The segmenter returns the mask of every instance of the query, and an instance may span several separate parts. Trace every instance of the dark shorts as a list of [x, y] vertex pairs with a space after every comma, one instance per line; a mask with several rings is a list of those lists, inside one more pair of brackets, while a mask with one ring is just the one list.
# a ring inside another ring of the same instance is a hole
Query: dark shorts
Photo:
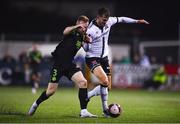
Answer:
[[86, 63], [89, 68], [90, 68], [91, 72], [93, 72], [93, 71], [96, 67], [101, 66], [106, 74], [109, 75], [111, 74], [109, 62], [108, 57], [101, 58], [95, 57], [91, 57], [93, 58], [86, 58]]
[[55, 60], [54, 65], [53, 63], [53, 67], [51, 71], [50, 82], [53, 83], [58, 83], [59, 79], [63, 76], [65, 76], [71, 80], [71, 78], [76, 72], [81, 71], [80, 68], [77, 68], [75, 63], [73, 63], [66, 65], [62, 66], [62, 64], [58, 63], [60, 62]]
[[39, 76], [40, 74], [40, 72], [39, 65], [31, 65], [31, 75]]

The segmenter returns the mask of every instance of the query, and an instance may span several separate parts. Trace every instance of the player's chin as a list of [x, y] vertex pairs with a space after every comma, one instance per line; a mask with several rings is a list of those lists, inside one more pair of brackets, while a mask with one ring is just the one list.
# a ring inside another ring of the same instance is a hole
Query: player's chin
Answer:
[[104, 27], [106, 25], [103, 23], [102, 22], [101, 27]]

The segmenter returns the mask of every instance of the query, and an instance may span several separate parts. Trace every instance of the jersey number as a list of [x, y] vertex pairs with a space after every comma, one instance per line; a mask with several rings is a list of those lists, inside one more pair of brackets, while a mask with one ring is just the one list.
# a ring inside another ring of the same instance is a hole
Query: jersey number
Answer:
[[52, 81], [56, 81], [57, 79], [56, 75], [57, 77], [57, 69], [53, 69], [52, 80]]

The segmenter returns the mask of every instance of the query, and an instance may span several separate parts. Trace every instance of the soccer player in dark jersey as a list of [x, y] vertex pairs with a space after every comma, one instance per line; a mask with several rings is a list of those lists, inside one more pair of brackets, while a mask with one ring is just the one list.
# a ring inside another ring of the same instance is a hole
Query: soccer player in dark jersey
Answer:
[[32, 105], [28, 112], [28, 115], [33, 115], [40, 104], [41, 103], [47, 99], [52, 95], [54, 94], [57, 89], [59, 79], [63, 76], [65, 76], [72, 80], [72, 81], [76, 83], [79, 88], [79, 95], [78, 93], [81, 108], [80, 117], [96, 117], [98, 116], [94, 115], [87, 111], [87, 102], [88, 104], [87, 95], [87, 81], [84, 77], [80, 69], [76, 67], [75, 63], [73, 63], [74, 56], [75, 56], [78, 51], [81, 47], [83, 42], [90, 42], [90, 38], [86, 35], [86, 31], [89, 23], [89, 18], [83, 15], [78, 18], [75, 26], [66, 27], [64, 31], [63, 32], [63, 39], [56, 48], [54, 52], [52, 52], [52, 55], [54, 60], [54, 64], [51, 72], [51, 76], [50, 81], [48, 85], [47, 90], [43, 92], [40, 96]]
[[41, 63], [42, 57], [42, 56], [41, 52], [37, 49], [37, 45], [35, 44], [33, 44], [32, 49], [33, 50], [29, 52], [29, 57], [31, 72], [31, 77], [32, 89], [32, 93], [34, 94], [36, 93], [38, 88], [39, 88], [39, 84], [41, 76], [41, 74], [39, 70], [39, 67]]

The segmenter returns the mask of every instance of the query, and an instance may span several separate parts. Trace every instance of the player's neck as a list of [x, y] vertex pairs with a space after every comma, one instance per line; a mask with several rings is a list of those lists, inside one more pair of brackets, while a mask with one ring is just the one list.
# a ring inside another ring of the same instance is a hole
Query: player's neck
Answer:
[[101, 26], [99, 21], [96, 19], [95, 24], [95, 25], [101, 29], [104, 27], [102, 26]]

